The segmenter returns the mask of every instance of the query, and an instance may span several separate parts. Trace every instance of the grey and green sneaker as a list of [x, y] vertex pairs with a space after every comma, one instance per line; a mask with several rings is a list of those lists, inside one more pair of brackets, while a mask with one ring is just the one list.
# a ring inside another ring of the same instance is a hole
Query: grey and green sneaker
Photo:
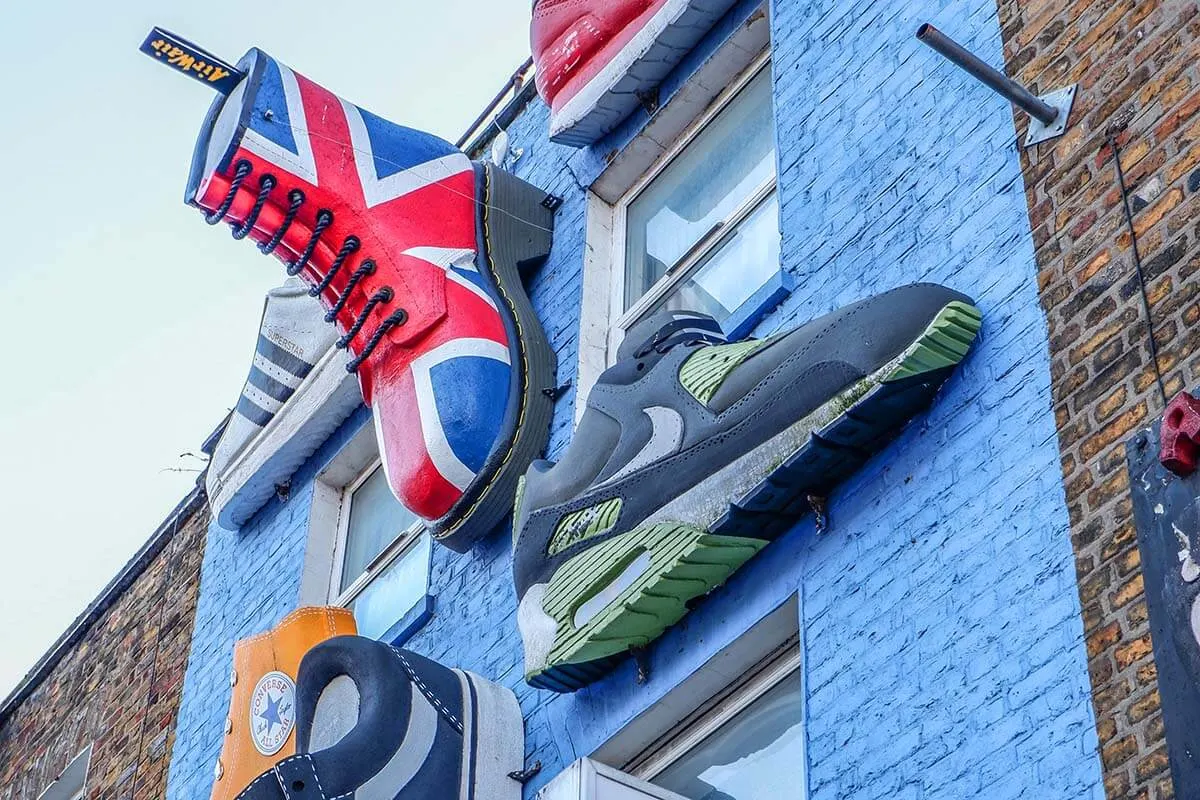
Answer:
[[514, 518], [514, 567], [528, 683], [539, 688], [571, 692], [605, 675], [628, 650], [648, 644], [687, 613], [689, 601], [711, 591], [811, 508], [808, 498], [823, 496], [892, 440], [914, 415], [925, 409], [975, 341], [982, 319], [970, 298], [936, 284], [915, 284], [872, 297], [770, 338], [727, 343], [712, 318], [686, 312], [661, 312], [631, 329], [618, 353], [618, 362], [599, 377], [570, 445], [558, 463], [534, 462], [519, 485]]

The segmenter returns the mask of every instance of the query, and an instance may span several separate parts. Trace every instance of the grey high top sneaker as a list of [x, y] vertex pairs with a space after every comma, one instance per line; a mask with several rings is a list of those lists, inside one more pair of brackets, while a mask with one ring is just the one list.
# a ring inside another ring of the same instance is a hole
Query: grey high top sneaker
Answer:
[[[296, 755], [283, 759], [257, 778], [238, 796], [238, 800], [513, 800], [521, 798], [521, 784], [512, 774], [523, 769], [524, 739], [522, 713], [512, 692], [472, 673], [451, 669], [406, 650], [359, 636], [336, 636], [315, 646], [303, 657], [295, 686]], [[276, 715], [284, 713], [285, 696]]]
[[918, 283], [872, 297], [770, 338], [724, 343], [711, 317], [664, 311], [632, 329], [618, 352], [618, 362], [602, 374], [592, 391], [572, 442], [558, 463], [534, 462], [519, 488], [515, 514], [514, 568], [528, 683], [539, 688], [571, 692], [607, 673], [627, 650], [648, 644], [686, 613], [689, 601], [712, 590], [809, 509], [808, 497], [822, 497], [892, 439], [914, 415], [924, 409], [970, 348], [980, 327], [981, 315], [968, 297], [938, 285]]

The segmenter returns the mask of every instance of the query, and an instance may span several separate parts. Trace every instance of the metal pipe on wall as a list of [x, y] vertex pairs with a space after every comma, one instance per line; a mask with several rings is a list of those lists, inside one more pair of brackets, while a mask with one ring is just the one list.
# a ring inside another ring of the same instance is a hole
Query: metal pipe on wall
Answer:
[[1023, 86], [989, 65], [930, 24], [925, 23], [917, 30], [917, 38], [1026, 112], [1048, 126], [1055, 122], [1060, 113], [1058, 109], [1035, 96]]

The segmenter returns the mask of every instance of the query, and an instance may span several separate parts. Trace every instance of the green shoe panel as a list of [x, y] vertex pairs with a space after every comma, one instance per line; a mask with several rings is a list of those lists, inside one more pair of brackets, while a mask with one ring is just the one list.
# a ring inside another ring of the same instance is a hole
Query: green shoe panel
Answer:
[[542, 611], [555, 621], [556, 631], [546, 662], [528, 671], [527, 678], [535, 686], [537, 675], [551, 667], [598, 660], [650, 643], [687, 613], [687, 602], [716, 588], [764, 546], [767, 541], [737, 537], [713, 536], [693, 526], [661, 524], [639, 528], [608, 540], [566, 562], [553, 576], [542, 600]]
[[679, 371], [679, 380], [686, 390], [701, 403], [706, 404], [712, 399], [730, 373], [754, 353], [769, 343], [770, 339], [750, 340], [705, 348], [698, 351], [684, 362]]
[[619, 498], [614, 498], [569, 514], [561, 519], [548, 546], [548, 554], [554, 556], [587, 539], [607, 533], [615, 526], [621, 510], [622, 502]]
[[982, 323], [982, 315], [975, 306], [959, 301], [953, 301], [945, 306], [918, 340], [909, 347], [892, 373], [884, 382], [900, 380], [936, 370], [955, 366], [964, 358], [974, 342]]

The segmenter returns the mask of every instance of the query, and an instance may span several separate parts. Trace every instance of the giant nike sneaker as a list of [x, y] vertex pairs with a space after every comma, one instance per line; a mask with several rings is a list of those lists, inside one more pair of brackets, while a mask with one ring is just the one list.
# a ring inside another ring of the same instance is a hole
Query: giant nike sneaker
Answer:
[[252, 240], [285, 263], [287, 273], [302, 278], [339, 334], [334, 346], [348, 352], [347, 369], [357, 374], [365, 401], [372, 407], [383, 464], [393, 492], [404, 505], [429, 522], [438, 542], [464, 551], [508, 512], [513, 489], [522, 471], [546, 444], [553, 401], [541, 391], [552, 384], [554, 359], [522, 285], [522, 272], [540, 264], [549, 252], [553, 219], [547, 194], [502, 171], [472, 163], [465, 154], [439, 138], [389, 122], [346, 101], [254, 48], [237, 65], [247, 77], [211, 107], [197, 144], [185, 200], [200, 209], [209, 223], [230, 225], [234, 238]]
[[914, 415], [925, 408], [972, 345], [982, 319], [969, 298], [939, 285], [909, 285], [859, 302], [773, 337], [726, 343], [712, 318], [685, 312], [663, 312], [632, 328], [619, 350], [617, 363], [599, 377], [570, 445], [558, 463], [533, 462], [519, 490], [515, 518], [514, 568], [528, 682], [536, 687], [571, 692], [606, 674], [625, 651], [648, 644], [686, 613], [689, 601], [712, 590], [810, 509], [809, 497], [821, 498], [894, 437]]
[[471, 673], [450, 669], [409, 651], [363, 637], [345, 636], [331, 639], [313, 648], [301, 663], [295, 693], [297, 754], [279, 761], [252, 782], [237, 800], [480, 800], [520, 800], [521, 784], [509, 774], [522, 771], [524, 756], [523, 719], [514, 693]]
[[535, 0], [531, 30], [531, 46], [536, 68], [536, 81], [539, 92], [551, 109], [550, 136], [557, 143], [586, 146], [615, 128], [644, 100], [726, 11], [734, 5], [734, 0]]

